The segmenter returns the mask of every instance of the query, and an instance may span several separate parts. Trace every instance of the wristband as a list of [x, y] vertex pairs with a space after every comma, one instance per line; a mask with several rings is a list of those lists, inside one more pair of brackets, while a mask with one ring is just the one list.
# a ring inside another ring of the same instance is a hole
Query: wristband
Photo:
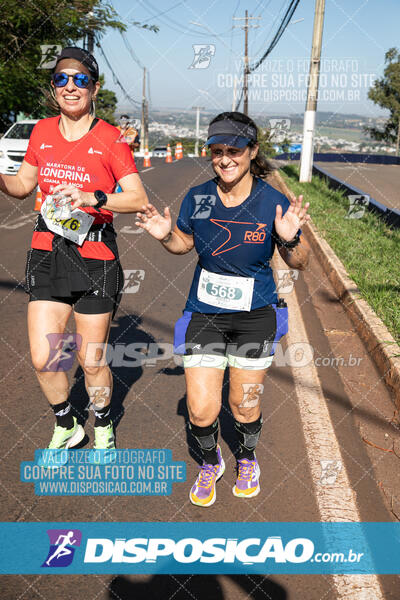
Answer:
[[296, 247], [300, 242], [300, 234], [298, 230], [293, 240], [288, 241], [284, 240], [278, 236], [276, 236], [276, 243], [278, 247], [284, 247], [288, 249], [292, 249]]
[[164, 239], [160, 240], [162, 244], [169, 242], [172, 236], [173, 231], [170, 231]]
[[107, 196], [104, 192], [100, 190], [96, 190], [94, 193], [95, 199], [97, 200], [97, 204], [93, 206], [97, 210], [98, 210], [104, 205], [106, 204], [107, 200]]

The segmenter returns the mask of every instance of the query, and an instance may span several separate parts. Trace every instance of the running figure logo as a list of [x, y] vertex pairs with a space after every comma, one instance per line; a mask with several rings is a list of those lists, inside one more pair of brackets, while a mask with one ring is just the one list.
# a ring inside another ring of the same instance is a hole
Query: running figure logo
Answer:
[[187, 68], [191, 69], [203, 69], [208, 68], [212, 57], [215, 55], [215, 44], [194, 44], [193, 46], [194, 56], [192, 64]]
[[275, 119], [269, 119], [269, 123], [271, 135], [271, 137], [275, 137], [275, 141], [281, 140], [282, 141], [290, 128], [291, 120], [286, 118], [280, 119], [273, 118]]
[[342, 468], [342, 462], [339, 460], [320, 460], [321, 468], [321, 475], [319, 481], [321, 485], [333, 485], [336, 481], [339, 474]]
[[369, 204], [370, 199], [368, 195], [349, 195], [349, 207], [348, 212], [345, 218], [350, 219], [359, 219], [363, 217], [365, 211]]
[[196, 205], [192, 215], [192, 219], [206, 219], [210, 216], [212, 208], [216, 204], [216, 199], [215, 195], [195, 195], [194, 197]]
[[51, 45], [41, 45], [41, 53], [42, 51], [41, 61], [38, 68], [45, 69], [53, 69], [56, 64], [56, 58], [60, 53], [63, 46], [53, 44]]
[[82, 342], [82, 338], [80, 334], [58, 333], [50, 333], [46, 335], [50, 346], [49, 355], [46, 365], [42, 369], [43, 372], [52, 372], [67, 371], [71, 369], [73, 365], [75, 351], [79, 350]]
[[134, 270], [128, 270], [124, 269], [124, 285], [122, 293], [138, 293], [141, 283], [144, 279], [145, 275], [145, 271], [140, 269]]
[[242, 383], [243, 393], [243, 400], [239, 406], [241, 407], [250, 408], [254, 407], [258, 405], [260, 400], [260, 396], [263, 392], [264, 388], [264, 384], [256, 384]]
[[70, 530], [52, 529], [47, 531], [50, 542], [50, 546], [48, 554], [44, 562], [41, 566], [44, 567], [51, 567], [56, 568], [69, 566], [72, 562], [75, 552], [75, 548], [80, 546], [82, 537], [82, 534], [80, 530]]
[[86, 409], [95, 411], [96, 409], [98, 410], [104, 407], [106, 403], [109, 399], [111, 394], [111, 388], [108, 386], [88, 386], [89, 401]]
[[294, 287], [295, 282], [298, 278], [299, 274], [299, 271], [295, 269], [278, 269], [276, 270], [278, 280], [276, 284], [276, 290], [278, 293], [285, 294], [291, 293]]

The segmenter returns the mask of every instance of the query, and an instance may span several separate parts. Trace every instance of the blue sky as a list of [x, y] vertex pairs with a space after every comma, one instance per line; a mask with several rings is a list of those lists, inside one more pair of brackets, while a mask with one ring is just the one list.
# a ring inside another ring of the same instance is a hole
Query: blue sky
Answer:
[[[233, 16], [244, 17], [246, 8], [251, 16], [262, 16], [250, 22], [260, 26], [249, 31], [249, 46], [250, 64], [261, 56], [272, 40], [289, 0], [234, 0], [230, 2], [217, 0], [189, 0], [147, 1], [112, 0], [123, 22], [137, 21], [160, 26], [158, 34], [129, 25], [127, 37], [136, 57], [149, 69], [152, 107], [189, 109], [196, 104], [217, 111], [231, 110], [233, 95], [233, 79], [241, 77], [244, 40], [244, 30], [231, 27], [243, 25], [244, 21], [231, 20]], [[326, 0], [326, 8], [323, 41], [319, 110], [361, 114], [372, 117], [386, 114], [367, 99], [367, 93], [372, 81], [383, 73], [385, 52], [392, 46], [400, 46], [398, 27], [400, 20], [400, 2], [396, 0]], [[276, 47], [254, 75], [250, 91], [250, 114], [269, 114], [286, 115], [303, 111], [311, 46], [315, 0], [301, 0], [290, 24]], [[116, 74], [132, 97], [141, 102], [142, 71], [132, 58], [119, 33], [109, 30], [102, 39], [102, 46]], [[116, 92], [121, 106], [136, 116], [140, 114], [124, 97], [99, 51], [95, 51], [108, 88]], [[208, 68], [190, 68], [195, 56], [193, 47], [197, 44], [210, 47], [211, 58]]]

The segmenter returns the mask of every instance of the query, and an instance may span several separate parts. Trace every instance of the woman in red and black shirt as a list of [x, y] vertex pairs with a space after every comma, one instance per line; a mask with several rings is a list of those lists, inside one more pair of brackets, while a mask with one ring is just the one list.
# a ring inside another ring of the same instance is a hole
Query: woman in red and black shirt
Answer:
[[[56, 424], [49, 448], [59, 450], [77, 445], [84, 437], [84, 430], [70, 411], [68, 379], [63, 366], [66, 338], [64, 332], [68, 319], [73, 311], [76, 324], [76, 336], [71, 340], [84, 373], [86, 389], [95, 411], [95, 449], [103, 451], [90, 454], [94, 460], [112, 460], [112, 450], [115, 446], [110, 411], [112, 376], [104, 358], [90, 352], [107, 342], [112, 314], [116, 309], [122, 285], [122, 274], [112, 221], [114, 213], [131, 213], [140, 210], [148, 201], [128, 145], [121, 140], [117, 129], [93, 115], [93, 107], [100, 87], [98, 65], [93, 56], [83, 49], [70, 47], [63, 49], [57, 60], [52, 77], [52, 95], [60, 110], [60, 116], [39, 121], [34, 128], [25, 158], [16, 177], [0, 175], [0, 190], [14, 197], [24, 198], [39, 185], [46, 203], [36, 222], [26, 268], [26, 287], [30, 297], [28, 312], [28, 327], [32, 360], [42, 389], [56, 415]], [[68, 218], [57, 218], [57, 207], [50, 196], [62, 197]], [[122, 193], [113, 194], [117, 181], [122, 189]]]

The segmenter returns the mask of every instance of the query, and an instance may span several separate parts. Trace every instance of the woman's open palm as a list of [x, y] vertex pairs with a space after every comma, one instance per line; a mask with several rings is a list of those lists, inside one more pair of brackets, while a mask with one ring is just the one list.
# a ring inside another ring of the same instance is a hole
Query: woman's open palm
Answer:
[[163, 217], [151, 203], [142, 208], [142, 212], [137, 212], [137, 217], [139, 220], [136, 225], [147, 231], [151, 236], [158, 240], [163, 240], [171, 230], [171, 218], [168, 206], [164, 210], [164, 215]]
[[303, 197], [301, 194], [297, 199], [293, 199], [290, 206], [282, 218], [282, 206], [278, 203], [276, 207], [275, 230], [280, 238], [286, 241], [292, 240], [295, 236], [299, 228], [311, 218], [307, 213], [310, 204], [307, 201], [304, 206], [302, 205], [303, 201]]

